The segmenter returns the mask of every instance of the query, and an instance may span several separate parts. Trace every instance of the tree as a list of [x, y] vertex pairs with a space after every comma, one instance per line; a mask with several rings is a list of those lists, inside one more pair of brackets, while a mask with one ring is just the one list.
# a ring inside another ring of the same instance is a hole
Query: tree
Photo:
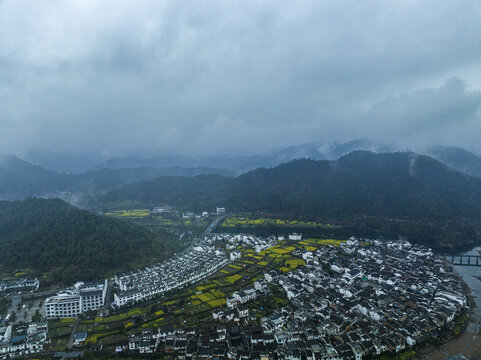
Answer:
[[40, 314], [38, 308], [35, 312], [35, 313], [32, 317], [32, 322], [38, 322], [42, 320], [42, 316]]

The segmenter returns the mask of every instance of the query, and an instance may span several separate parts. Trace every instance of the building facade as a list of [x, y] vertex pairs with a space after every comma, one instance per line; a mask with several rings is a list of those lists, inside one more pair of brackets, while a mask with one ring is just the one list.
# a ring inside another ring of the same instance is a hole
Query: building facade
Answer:
[[56, 295], [47, 299], [45, 305], [47, 318], [60, 318], [75, 317], [89, 310], [97, 310], [104, 306], [106, 298], [107, 286], [107, 280], [103, 283], [90, 283], [80, 282], [76, 283], [74, 287], [60, 292]]

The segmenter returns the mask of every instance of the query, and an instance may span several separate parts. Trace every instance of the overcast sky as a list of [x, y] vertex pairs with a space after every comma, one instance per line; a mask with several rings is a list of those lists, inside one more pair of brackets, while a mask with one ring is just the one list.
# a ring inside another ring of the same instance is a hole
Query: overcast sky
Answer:
[[197, 155], [228, 153], [251, 153], [285, 145], [313, 142], [321, 143], [366, 138], [412, 147], [434, 144], [460, 145], [481, 153], [481, 0], [327, 1], [184, 1], [58, 0], [40, 1], [0, 0], [0, 152], [21, 154], [31, 151], [96, 152], [109, 156], [178, 154]]

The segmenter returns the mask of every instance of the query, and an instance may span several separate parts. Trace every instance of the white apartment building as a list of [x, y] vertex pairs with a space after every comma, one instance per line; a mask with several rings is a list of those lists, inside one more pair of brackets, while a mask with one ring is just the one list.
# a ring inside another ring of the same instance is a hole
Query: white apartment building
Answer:
[[114, 302], [117, 307], [120, 307], [131, 302], [138, 301], [142, 300], [145, 297], [143, 293], [137, 288], [133, 288], [125, 291], [115, 292], [114, 295]]
[[47, 299], [45, 305], [47, 318], [57, 318], [76, 317], [82, 313], [91, 310], [96, 310], [104, 306], [105, 302], [107, 287], [107, 279], [104, 284], [78, 282], [72, 289], [68, 289], [60, 292], [56, 295]]
[[63, 291], [54, 296], [47, 299], [45, 304], [46, 310], [46, 318], [56, 318], [77, 317], [81, 312], [81, 298], [79, 294], [73, 291]]

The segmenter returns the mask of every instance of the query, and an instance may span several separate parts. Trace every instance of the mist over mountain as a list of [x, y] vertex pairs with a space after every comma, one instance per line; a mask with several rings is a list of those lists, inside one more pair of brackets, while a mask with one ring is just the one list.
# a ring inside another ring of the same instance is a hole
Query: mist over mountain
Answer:
[[[0, 199], [11, 200], [22, 199], [29, 196], [60, 197], [76, 205], [86, 206], [88, 199], [99, 193], [115, 189], [123, 185], [144, 180], [149, 180], [162, 176], [194, 176], [202, 174], [218, 174], [226, 177], [239, 175], [258, 168], [269, 168], [298, 159], [325, 160], [336, 160], [352, 151], [367, 150], [379, 153], [396, 151], [394, 147], [378, 142], [359, 139], [341, 143], [321, 144], [311, 143], [274, 149], [268, 152], [248, 156], [236, 155], [221, 155], [213, 157], [202, 157], [192, 158], [184, 156], [141, 157], [114, 158], [93, 166], [90, 170], [74, 174], [68, 173], [68, 168], [62, 168], [60, 172], [49, 170], [11, 155], [5, 155], [0, 158]], [[462, 148], [446, 147], [439, 146], [434, 148], [423, 149], [420, 153], [433, 157], [454, 169], [473, 176], [481, 176], [481, 159], [476, 155]]]
[[196, 167], [197, 168], [167, 167], [152, 168], [148, 167], [134, 168], [104, 169], [77, 174], [65, 174], [48, 170], [10, 155], [0, 158], [0, 199], [7, 200], [13, 200], [22, 199], [30, 196], [45, 197], [61, 197], [73, 203], [79, 204], [94, 194], [116, 188], [122, 185], [146, 179], [152, 179], [156, 177], [169, 175], [174, 176], [193, 176], [208, 173], [220, 174], [231, 177], [234, 173], [228, 170]]
[[31, 151], [21, 157], [26, 161], [32, 164], [41, 166], [46, 169], [60, 173], [71, 174], [78, 174], [86, 172], [93, 169], [96, 165], [106, 161], [105, 157], [100, 154], [76, 153], [52, 152]]
[[[115, 157], [101, 162], [90, 162], [88, 170], [77, 173], [90, 172], [105, 169], [161, 168], [169, 167], [190, 168], [201, 167], [208, 171], [225, 171], [224, 175], [228, 175], [230, 170], [233, 174], [239, 174], [262, 167], [271, 167], [297, 159], [328, 160], [336, 160], [342, 156], [357, 150], [366, 150], [376, 152], [412, 151], [433, 157], [458, 170], [474, 176], [480, 176], [481, 172], [479, 157], [473, 153], [463, 148], [442, 146], [430, 147], [420, 147], [413, 149], [395, 145], [388, 145], [383, 142], [363, 139], [356, 139], [344, 142], [320, 143], [310, 143], [288, 146], [283, 146], [264, 152], [252, 155], [222, 155], [202, 157], [191, 157], [180, 155], [165, 155], [156, 157], [142, 156]], [[64, 154], [65, 159], [71, 159], [68, 166], [57, 171], [70, 173], [69, 168], [74, 167], [75, 158], [70, 158]], [[39, 164], [45, 168], [49, 168], [48, 164], [60, 155], [51, 160], [46, 154]]]
[[375, 153], [364, 151], [355, 151], [335, 161], [296, 160], [268, 169], [258, 169], [234, 178], [227, 178], [216, 175], [204, 175], [189, 178], [179, 177], [164, 177], [124, 186], [105, 195], [104, 201], [132, 200], [146, 204], [152, 202], [166, 203], [184, 208], [214, 207], [224, 203], [233, 210], [242, 211], [276, 211], [294, 214], [313, 216], [340, 216], [360, 214], [409, 217], [426, 216], [477, 216], [481, 205], [477, 205], [481, 198], [481, 179], [464, 175], [431, 158], [413, 153]]
[[122, 158], [116, 157], [95, 166], [93, 169], [96, 170], [105, 168], [110, 169], [152, 167], [167, 167], [171, 166], [188, 167], [204, 167], [222, 169], [228, 169], [238, 174], [258, 168], [263, 167], [272, 167], [282, 163], [301, 158], [317, 160], [335, 160], [344, 155], [355, 150], [368, 150], [378, 152], [392, 151], [396, 149], [377, 142], [359, 139], [346, 142], [336, 143], [308, 143], [304, 144], [280, 147], [272, 150], [252, 155], [231, 155], [227, 154], [223, 155], [198, 157], [190, 157], [179, 155], [167, 155], [159, 157], [137, 157], [131, 156]]
[[481, 157], [462, 148], [456, 147], [443, 147], [439, 146], [427, 151], [426, 153], [453, 168], [457, 170], [473, 176], [481, 177]]

